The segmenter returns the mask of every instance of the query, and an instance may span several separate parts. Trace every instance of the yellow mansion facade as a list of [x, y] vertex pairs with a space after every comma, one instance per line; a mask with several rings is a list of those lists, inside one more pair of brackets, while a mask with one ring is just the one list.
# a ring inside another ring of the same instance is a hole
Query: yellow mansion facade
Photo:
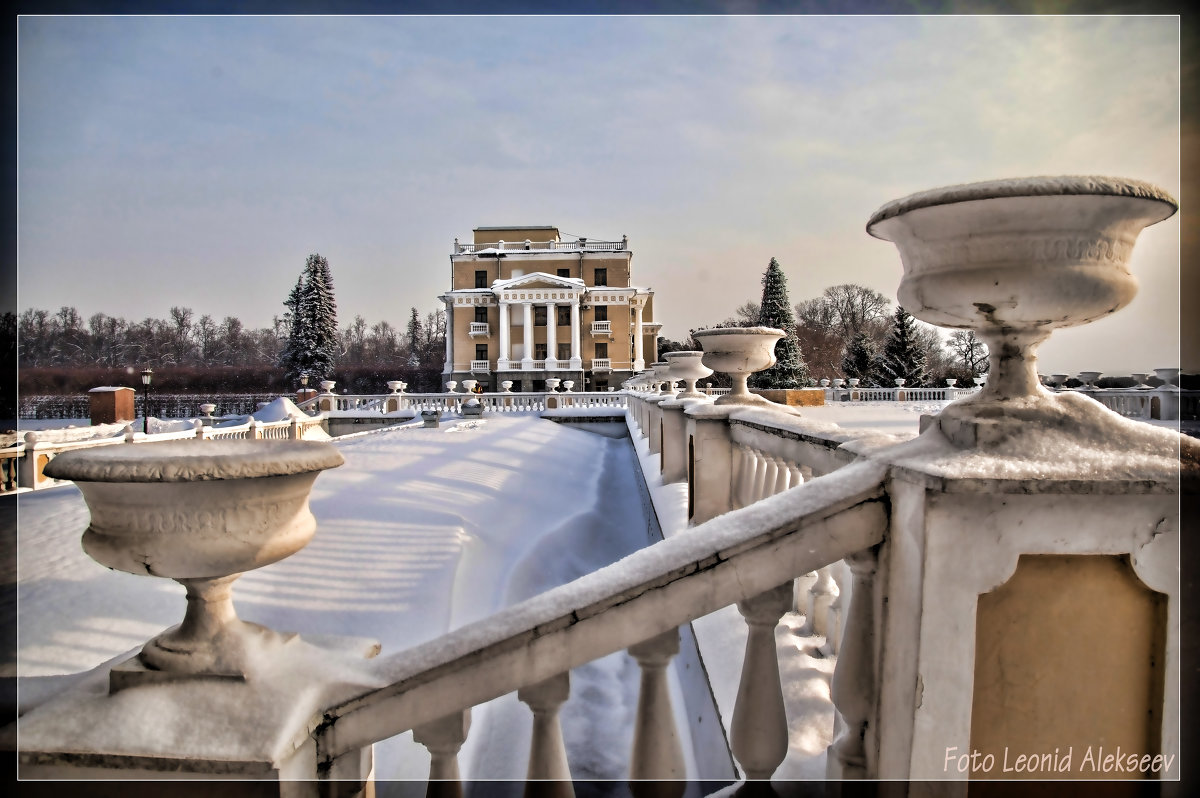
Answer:
[[455, 239], [451, 260], [451, 289], [442, 296], [447, 312], [447, 347], [444, 380], [475, 379], [487, 390], [499, 390], [503, 381], [512, 381], [512, 390], [543, 390], [547, 378], [574, 381], [574, 390], [602, 390], [616, 386], [657, 359], [658, 324], [653, 322], [653, 291], [631, 284], [631, 252], [628, 241], [561, 240], [558, 228], [551, 226], [476, 227], [472, 244], [464, 244]]

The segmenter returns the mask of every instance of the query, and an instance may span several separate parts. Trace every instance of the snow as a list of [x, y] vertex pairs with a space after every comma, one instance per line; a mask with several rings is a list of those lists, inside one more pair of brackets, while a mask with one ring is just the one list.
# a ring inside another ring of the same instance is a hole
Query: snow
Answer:
[[[452, 629], [487, 619], [495, 610], [591, 571], [649, 543], [651, 528], [640, 502], [628, 443], [528, 416], [512, 415], [424, 428], [418, 424], [337, 439], [346, 466], [321, 473], [310, 500], [319, 530], [310, 546], [288, 559], [240, 577], [233, 592], [240, 617], [280, 630], [312, 635], [354, 635], [379, 639], [385, 656], [437, 638]], [[21, 494], [18, 545], [20, 637], [16, 660], [3, 663], [4, 676], [20, 675], [22, 700], [40, 699], [67, 675], [89, 670], [130, 651], [184, 616], [183, 587], [171, 581], [107, 570], [86, 556], [78, 543], [89, 516], [77, 487]], [[623, 651], [576, 670], [562, 720], [572, 766], [582, 778], [623, 778], [627, 765], [629, 728], [636, 699], [637, 667]], [[510, 696], [474, 710], [473, 731], [461, 756], [465, 775], [486, 778], [513, 770], [514, 750], [523, 772], [529, 713]], [[405, 734], [376, 746], [376, 778], [425, 778], [429, 756]], [[131, 736], [149, 740], [145, 729]]]

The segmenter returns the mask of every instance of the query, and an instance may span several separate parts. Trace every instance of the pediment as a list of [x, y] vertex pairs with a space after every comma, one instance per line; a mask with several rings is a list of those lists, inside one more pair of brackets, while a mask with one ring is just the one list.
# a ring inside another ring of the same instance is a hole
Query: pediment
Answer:
[[581, 290], [585, 287], [582, 281], [574, 278], [564, 278], [540, 272], [535, 272], [505, 281], [497, 281], [494, 285], [494, 290], [532, 289]]

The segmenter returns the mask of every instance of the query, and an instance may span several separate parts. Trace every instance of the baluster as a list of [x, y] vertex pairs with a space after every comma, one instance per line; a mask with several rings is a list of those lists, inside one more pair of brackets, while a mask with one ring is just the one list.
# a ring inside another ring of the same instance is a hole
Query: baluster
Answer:
[[766, 483], [766, 478], [768, 463], [764, 454], [758, 450], [754, 450], [753, 452], [757, 465], [755, 472], [755, 478], [751, 498], [751, 503], [755, 502], [764, 497], [764, 490]]
[[[687, 777], [681, 746], [675, 724], [665, 668], [679, 650], [679, 634], [676, 628], [632, 646], [627, 650], [642, 669], [630, 770], [630, 780], [681, 780]], [[680, 781], [678, 794], [682, 795], [684, 785]]]
[[753, 502], [753, 490], [756, 479], [756, 473], [759, 467], [758, 461], [750, 447], [743, 445], [743, 452], [745, 459], [741, 474], [741, 484], [740, 488], [741, 506], [746, 506]]
[[842, 733], [833, 744], [827, 756], [827, 773], [831, 778], [860, 779], [869, 777], [874, 762], [868, 762], [866, 736], [874, 707], [876, 689], [874, 580], [877, 564], [877, 549], [871, 548], [845, 558], [853, 576], [850, 605], [841, 650], [832, 678], [831, 693], [834, 705], [842, 720]]
[[827, 620], [828, 608], [833, 599], [832, 592], [834, 588], [830, 572], [831, 566], [826, 566], [817, 570], [817, 578], [809, 590], [805, 613], [806, 619], [802, 632], [806, 635], [824, 635], [827, 631]]
[[782, 459], [776, 458], [775, 462], [777, 467], [775, 486], [774, 484], [773, 494], [784, 492], [789, 488], [790, 474], [790, 468], [788, 463]]
[[[518, 690], [518, 699], [527, 705], [533, 713], [532, 737], [527, 777], [529, 781], [555, 781], [556, 785], [545, 785], [535, 791], [540, 796], [561, 796], [567, 798], [574, 795], [559, 719], [559, 709], [569, 696], [569, 672], [564, 672], [544, 681]], [[531, 787], [526, 787], [527, 796], [534, 791]]]
[[764, 466], [762, 478], [762, 482], [758, 498], [760, 500], [767, 498], [773, 494], [776, 482], [778, 470], [777, 461], [773, 456], [764, 453], [762, 457], [764, 461]]
[[731, 492], [730, 497], [731, 509], [739, 509], [744, 506], [741, 500], [740, 489], [742, 477], [745, 470], [745, 459], [744, 448], [742, 444], [735, 443], [732, 453], [731, 461]]
[[775, 630], [782, 615], [788, 611], [793, 599], [793, 585], [790, 581], [737, 604], [748, 625], [748, 635], [731, 730], [731, 748], [749, 780], [769, 779], [785, 758], [788, 748], [788, 727], [779, 674]]
[[457, 755], [467, 735], [470, 725], [470, 710], [466, 709], [413, 729], [414, 740], [427, 748], [431, 756], [429, 783], [427, 795], [442, 798], [461, 798], [462, 790]]
[[805, 481], [800, 467], [790, 463], [788, 464], [789, 478], [789, 487], [795, 487], [801, 485]]
[[826, 643], [821, 650], [825, 655], [835, 655], [840, 650], [842, 637], [845, 624], [844, 620], [846, 611], [852, 598], [852, 587], [848, 579], [848, 567], [844, 561], [829, 565], [829, 573], [837, 589], [837, 594], [829, 605], [826, 614], [825, 629]]

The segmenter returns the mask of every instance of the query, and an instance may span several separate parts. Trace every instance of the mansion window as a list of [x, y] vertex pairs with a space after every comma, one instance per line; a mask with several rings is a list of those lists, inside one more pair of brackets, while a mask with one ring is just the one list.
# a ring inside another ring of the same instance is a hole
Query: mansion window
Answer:
[[487, 288], [487, 274], [486, 270], [477, 270], [475, 273], [475, 288]]
[[557, 345], [557, 360], [569, 360], [570, 356], [570, 344], [565, 344], [561, 343]]
[[475, 360], [488, 360], [488, 344], [476, 344], [475, 349]]
[[561, 278], [570, 278], [570, 268], [557, 268], [557, 276]]
[[540, 305], [534, 307], [534, 327], [543, 327], [547, 326], [547, 314], [546, 307]]
[[570, 326], [570, 306], [566, 305], [558, 305], [556, 310], [557, 314], [557, 326]]
[[488, 320], [487, 311], [487, 307], [477, 306], [474, 310], [475, 316], [474, 321], [478, 323], [486, 323]]
[[599, 286], [608, 286], [607, 277], [607, 268], [596, 268], [594, 271], [594, 285]]
[[547, 359], [547, 344], [543, 343], [538, 343], [534, 346], [535, 351], [534, 360], [543, 360]]
[[608, 358], [608, 343], [595, 343], [595, 357], [602, 359]]
[[595, 307], [595, 321], [608, 321], [608, 305], [599, 305]]

